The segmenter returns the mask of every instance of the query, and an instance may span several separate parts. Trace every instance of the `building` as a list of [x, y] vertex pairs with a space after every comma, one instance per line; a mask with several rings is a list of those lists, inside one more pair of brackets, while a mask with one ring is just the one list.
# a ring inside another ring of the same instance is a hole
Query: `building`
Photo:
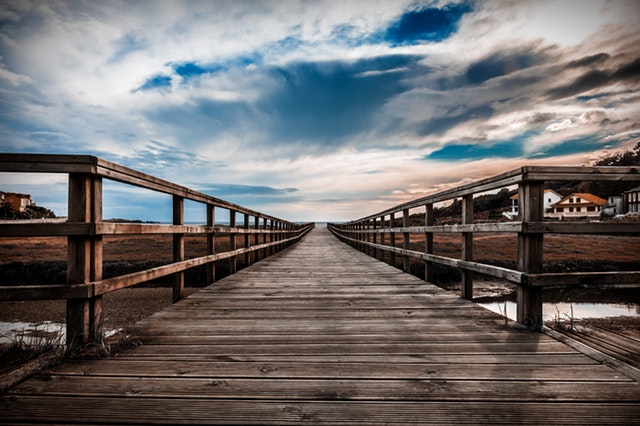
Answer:
[[635, 188], [623, 193], [624, 201], [624, 206], [626, 213], [635, 213], [640, 214], [640, 187]]
[[2, 204], [9, 207], [13, 211], [18, 212], [22, 212], [26, 211], [26, 207], [31, 206], [31, 197], [29, 194], [11, 193], [3, 193], [3, 197]]
[[[556, 192], [550, 189], [544, 189], [544, 206], [545, 214], [550, 211], [550, 206], [558, 202], [562, 199], [562, 196]], [[511, 220], [518, 216], [519, 212], [519, 194], [516, 194], [511, 197], [511, 209], [503, 214]]]
[[604, 208], [608, 205], [608, 201], [589, 193], [573, 193], [559, 201], [551, 206], [548, 216], [561, 219], [566, 218], [599, 218]]
[[609, 196], [607, 200], [608, 201], [607, 205], [603, 207], [602, 213], [607, 216], [613, 216], [624, 213], [624, 200], [623, 196]]

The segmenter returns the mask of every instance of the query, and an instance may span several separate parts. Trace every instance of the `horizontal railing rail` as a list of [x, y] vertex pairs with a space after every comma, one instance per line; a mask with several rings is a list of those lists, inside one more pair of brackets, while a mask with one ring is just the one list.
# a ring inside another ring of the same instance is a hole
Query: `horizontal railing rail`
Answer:
[[[67, 237], [67, 284], [0, 286], [0, 301], [67, 299], [67, 344], [81, 344], [98, 339], [101, 335], [102, 295], [120, 289], [168, 276], [174, 276], [173, 302], [184, 297], [184, 272], [192, 268], [206, 266], [207, 283], [214, 283], [216, 276], [215, 263], [225, 259], [229, 260], [229, 274], [237, 270], [236, 258], [243, 256], [245, 264], [273, 254], [296, 242], [313, 227], [312, 223], [300, 224], [280, 219], [96, 157], [79, 155], [16, 154], [0, 154], [0, 172], [39, 173], [60, 173], [68, 175], [68, 216], [65, 222], [27, 222], [1, 221], [0, 226], [0, 237]], [[150, 269], [103, 279], [103, 236], [137, 236], [141, 235], [172, 235], [173, 262]], [[172, 224], [104, 222], [103, 217], [103, 178], [172, 196]], [[206, 225], [188, 225], [184, 223], [186, 199], [201, 204], [206, 208]], [[201, 235], [206, 237], [206, 255], [185, 260], [185, 236]], [[216, 252], [215, 238], [226, 235], [229, 250]], [[216, 224], [216, 209], [228, 211], [228, 225]], [[238, 225], [237, 215], [244, 216], [243, 224]], [[243, 240], [243, 247], [237, 247], [237, 238]]]
[[[577, 272], [567, 273], [543, 273], [543, 240], [545, 234], [599, 234], [625, 236], [640, 236], [640, 222], [555, 222], [545, 221], [544, 194], [544, 182], [573, 181], [640, 182], [640, 171], [634, 167], [530, 167], [526, 166], [488, 178], [417, 199], [344, 224], [328, 224], [329, 229], [342, 240], [375, 257], [386, 253], [393, 265], [396, 255], [402, 256], [402, 268], [408, 273], [411, 259], [417, 259], [425, 264], [425, 281], [434, 282], [434, 268], [435, 264], [458, 268], [461, 272], [462, 298], [473, 299], [473, 274], [478, 273], [517, 284], [517, 321], [528, 326], [541, 327], [543, 322], [542, 307], [542, 288], [551, 286], [556, 287], [584, 285], [594, 285], [610, 287], [640, 287], [640, 271]], [[478, 223], [474, 219], [474, 196], [517, 185], [520, 220], [509, 222], [492, 222]], [[517, 270], [475, 261], [473, 249], [474, 234], [480, 233], [517, 234]], [[461, 260], [434, 254], [434, 234], [457, 234], [461, 236], [462, 249]], [[450, 202], [461, 198], [462, 206], [458, 224], [434, 225], [434, 204]], [[411, 209], [424, 209], [423, 226], [409, 226]], [[424, 251], [410, 250], [410, 236], [420, 234], [424, 240]], [[401, 236], [401, 244], [397, 242], [397, 236]], [[400, 219], [401, 226], [396, 225]]]

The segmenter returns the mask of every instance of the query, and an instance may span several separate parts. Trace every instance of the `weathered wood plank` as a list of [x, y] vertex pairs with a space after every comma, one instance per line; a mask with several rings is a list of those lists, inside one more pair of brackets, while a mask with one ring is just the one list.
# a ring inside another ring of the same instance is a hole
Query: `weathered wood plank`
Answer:
[[549, 394], [553, 394], [556, 402], [577, 401], [600, 401], [603, 393], [620, 402], [636, 402], [638, 397], [637, 384], [633, 382], [603, 381], [596, 387], [585, 388], [579, 394], [575, 392], [575, 382], [569, 381], [531, 379], [517, 380], [458, 380], [436, 379], [425, 374], [426, 378], [390, 379], [369, 378], [363, 379], [328, 378], [294, 379], [273, 377], [269, 380], [255, 378], [143, 377], [92, 377], [47, 375], [17, 388], [25, 393], [58, 396], [83, 394], [87, 396], [114, 397], [123, 396], [170, 398], [180, 394], [186, 400], [234, 399], [276, 399], [301, 400], [316, 399], [320, 396], [336, 400], [417, 401], [466, 401], [470, 400], [492, 402], [512, 398], [515, 393], [523, 401], [537, 401], [547, 399]]
[[319, 424], [400, 424], [404, 423], [463, 424], [473, 423], [496, 424], [577, 424], [585, 425], [620, 424], [636, 425], [640, 414], [640, 405], [636, 402], [623, 403], [571, 402], [543, 403], [516, 401], [476, 402], [467, 400], [462, 406], [460, 401], [410, 401], [406, 402], [390, 401], [336, 401], [336, 396], [324, 395], [324, 400], [301, 401], [276, 399], [252, 400], [223, 399], [215, 400], [198, 399], [186, 401], [181, 398], [108, 397], [76, 397], [73, 417], [64, 409], [69, 397], [17, 395], [10, 398], [0, 398], [0, 409], [3, 413], [3, 420], [16, 423], [36, 419], [42, 422], [69, 424], [70, 420], [80, 424], [252, 424], [297, 424], [313, 422]]
[[[216, 360], [188, 360], [176, 358], [138, 360], [131, 358], [99, 363], [76, 363], [66, 364], [56, 369], [55, 375], [126, 377], [122, 372], [134, 368], [136, 377], [165, 377], [236, 378], [241, 377], [270, 378], [365, 379], [425, 379], [509, 381], [513, 380], [550, 381], [569, 381], [575, 390], [575, 381], [596, 382], [630, 382], [629, 378], [604, 365], [596, 365], [583, 357], [559, 356], [550, 356], [554, 361], [547, 360], [548, 355], [537, 356], [526, 362], [522, 356], [496, 354], [491, 359], [487, 356], [457, 355], [425, 355], [420, 358], [408, 355], [380, 356], [322, 356], [318, 355], [299, 357], [258, 354], [257, 356], [241, 355], [209, 357]], [[570, 362], [589, 362], [586, 364], [571, 364]], [[47, 375], [42, 379], [46, 380], [51, 376]], [[508, 363], [513, 360], [520, 363]], [[27, 384], [25, 389], [32, 385]]]

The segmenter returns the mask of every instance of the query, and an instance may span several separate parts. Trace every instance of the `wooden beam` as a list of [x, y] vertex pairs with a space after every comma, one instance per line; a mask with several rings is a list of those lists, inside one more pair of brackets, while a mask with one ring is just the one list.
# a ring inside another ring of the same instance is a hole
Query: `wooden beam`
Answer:
[[[216, 253], [215, 244], [215, 232], [208, 232], [206, 236], [207, 251], [207, 255], [212, 255]], [[215, 262], [211, 262], [206, 265], [207, 277], [207, 283], [212, 284], [216, 281], [216, 266]], [[215, 206], [211, 204], [207, 204], [207, 225], [210, 229], [215, 227]]]
[[[229, 210], [229, 224], [230, 228], [236, 228], [236, 210]], [[234, 232], [229, 234], [229, 250], [233, 252], [236, 248], [236, 233]], [[235, 256], [229, 258], [229, 273], [232, 274], [236, 272], [237, 268], [237, 264]]]
[[[463, 268], [462, 273], [461, 296], [466, 299], [471, 300], [473, 299], [473, 271]], [[474, 219], [473, 202], [473, 195], [465, 195], [462, 200], [462, 224], [465, 225], [473, 224]], [[462, 232], [462, 260], [467, 261], [473, 261], [473, 232]]]
[[[543, 310], [542, 288], [519, 285], [517, 291], [517, 321], [522, 324], [536, 328], [541, 328], [543, 324]], [[543, 233], [523, 233], [518, 233], [518, 270], [528, 274], [537, 274], [542, 272], [543, 262]], [[523, 224], [531, 222], [542, 222], [544, 213], [544, 187], [543, 182], [534, 182], [522, 183], [519, 188], [519, 209]]]
[[[425, 254], [430, 255], [434, 253], [434, 247], [433, 232], [425, 231]], [[425, 204], [425, 228], [432, 226], [434, 221], [433, 210], [433, 203]], [[434, 263], [431, 261], [425, 261], [425, 281], [430, 283], [434, 283]]]
[[[173, 225], [184, 225], [184, 198], [174, 194], [173, 199]], [[183, 261], [185, 256], [184, 243], [184, 234], [177, 233], [173, 235], [173, 259], [174, 263]], [[184, 271], [180, 271], [175, 274], [173, 289], [173, 298], [172, 296], [173, 303], [180, 301], [184, 296]]]

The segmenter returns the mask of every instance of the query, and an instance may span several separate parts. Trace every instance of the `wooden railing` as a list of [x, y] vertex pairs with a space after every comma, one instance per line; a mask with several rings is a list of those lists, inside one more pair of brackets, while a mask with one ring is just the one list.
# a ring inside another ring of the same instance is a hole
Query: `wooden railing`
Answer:
[[[62, 223], [31, 222], [27, 223], [4, 221], [0, 224], [0, 237], [67, 237], [67, 284], [12, 286], [0, 286], [0, 301], [67, 299], [67, 342], [80, 344], [96, 340], [101, 335], [102, 294], [174, 274], [173, 302], [183, 299], [185, 270], [201, 266], [207, 267], [207, 283], [215, 282], [215, 262], [228, 258], [230, 274], [236, 271], [236, 257], [245, 256], [245, 263], [250, 263], [259, 252], [264, 258], [296, 242], [315, 225], [298, 224], [276, 218], [92, 156], [23, 154], [0, 154], [0, 172], [41, 173], [68, 173], [68, 220]], [[168, 234], [173, 236], [173, 262], [159, 267], [115, 277], [103, 279], [103, 237], [119, 235], [147, 235]], [[172, 225], [139, 223], [115, 223], [103, 221], [103, 178], [173, 196]], [[185, 225], [184, 200], [191, 200], [206, 206], [206, 225]], [[185, 260], [185, 235], [202, 235], [206, 237], [207, 255]], [[227, 210], [229, 214], [229, 226], [215, 225], [215, 209]], [[223, 235], [229, 238], [229, 251], [216, 252], [215, 237]], [[236, 247], [237, 237], [244, 236], [244, 247]], [[237, 226], [237, 215], [244, 215], [244, 226]]]
[[[342, 240], [371, 255], [378, 257], [380, 253], [386, 253], [394, 264], [395, 255], [402, 256], [404, 270], [408, 272], [410, 259], [417, 259], [425, 264], [425, 281], [434, 282], [434, 268], [436, 264], [459, 268], [462, 278], [461, 287], [462, 297], [472, 300], [474, 272], [508, 281], [517, 284], [517, 322], [536, 328], [541, 327], [543, 322], [542, 307], [543, 303], [542, 288], [550, 286], [568, 286], [595, 285], [611, 287], [640, 287], [640, 271], [591, 272], [573, 273], [543, 273], [543, 239], [545, 234], [606, 234], [623, 236], [640, 235], [640, 222], [586, 221], [544, 221], [544, 183], [550, 181], [596, 181], [619, 182], [640, 181], [640, 171], [633, 167], [523, 167], [474, 183], [468, 184], [402, 204], [378, 213], [342, 224], [328, 224], [329, 229]], [[517, 269], [510, 269], [474, 261], [473, 248], [473, 238], [475, 233], [517, 233]], [[478, 223], [474, 219], [474, 196], [518, 185], [520, 221]], [[434, 234], [460, 234], [462, 246], [461, 260], [434, 254]], [[451, 225], [434, 225], [434, 204], [451, 201], [460, 198], [462, 202], [462, 213], [458, 223]], [[424, 209], [424, 226], [409, 226], [410, 209]], [[424, 251], [410, 250], [410, 235], [422, 234], [424, 239]], [[401, 214], [402, 226], [397, 226], [395, 214]], [[402, 235], [400, 248], [396, 240], [396, 235]]]

